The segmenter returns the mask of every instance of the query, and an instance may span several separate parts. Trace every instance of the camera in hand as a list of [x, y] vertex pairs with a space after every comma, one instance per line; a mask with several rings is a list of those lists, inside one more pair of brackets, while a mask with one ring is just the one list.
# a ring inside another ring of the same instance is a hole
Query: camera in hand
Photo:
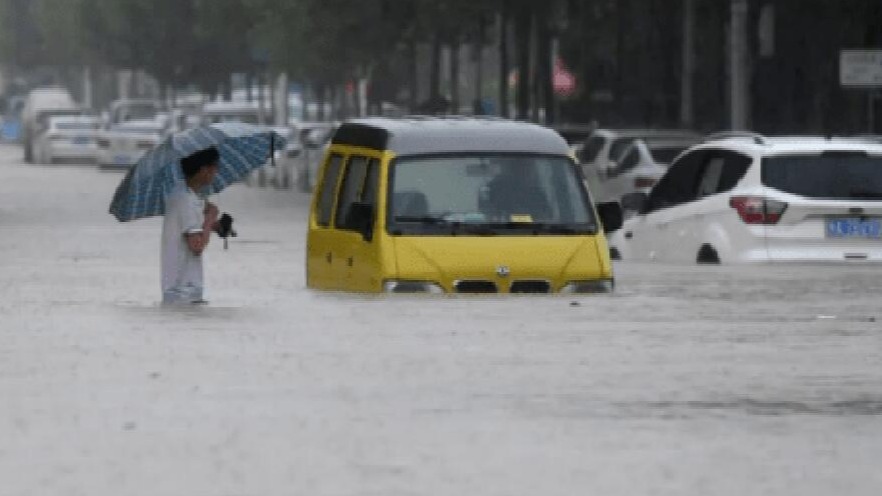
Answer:
[[224, 248], [227, 249], [227, 241], [229, 237], [236, 237], [237, 233], [233, 228], [233, 218], [227, 213], [223, 213], [218, 220], [215, 230], [219, 237], [224, 238]]

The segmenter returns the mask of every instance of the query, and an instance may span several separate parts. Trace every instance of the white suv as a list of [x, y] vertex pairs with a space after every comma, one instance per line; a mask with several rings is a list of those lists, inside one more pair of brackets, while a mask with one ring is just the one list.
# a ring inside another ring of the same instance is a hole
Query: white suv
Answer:
[[695, 263], [732, 263], [794, 261], [882, 261], [882, 145], [868, 140], [795, 137], [767, 138], [749, 133], [724, 133], [689, 149], [676, 160], [649, 194], [633, 193], [622, 199], [626, 207], [640, 211], [609, 239], [613, 258]]

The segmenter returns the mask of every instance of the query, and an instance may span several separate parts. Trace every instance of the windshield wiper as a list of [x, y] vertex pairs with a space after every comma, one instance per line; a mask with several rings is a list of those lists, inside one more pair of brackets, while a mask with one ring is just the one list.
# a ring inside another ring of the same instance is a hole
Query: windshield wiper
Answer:
[[424, 216], [394, 216], [395, 222], [414, 223], [431, 226], [449, 226], [451, 235], [455, 235], [461, 233], [484, 235], [489, 235], [496, 234], [494, 231], [481, 224], [475, 224], [458, 221], [452, 221], [442, 217]]
[[575, 226], [570, 224], [531, 222], [508, 222], [499, 224], [492, 224], [493, 227], [508, 229], [523, 230], [530, 230], [534, 235], [543, 234], [578, 234], [583, 233], [594, 234], [598, 231], [595, 225]]
[[582, 234], [596, 234], [598, 230], [597, 225], [577, 225], [553, 223], [521, 222], [479, 223], [452, 221], [441, 217], [425, 216], [394, 216], [394, 222], [413, 223], [431, 226], [449, 226], [451, 235], [455, 235], [460, 233], [478, 235], [494, 235], [499, 234], [501, 230], [519, 230], [530, 231], [533, 235], [546, 234], [559, 234], [563, 235]]
[[450, 222], [445, 219], [440, 217], [426, 216], [397, 216], [393, 218], [396, 222], [418, 223], [423, 224], [436, 225], [449, 224]]

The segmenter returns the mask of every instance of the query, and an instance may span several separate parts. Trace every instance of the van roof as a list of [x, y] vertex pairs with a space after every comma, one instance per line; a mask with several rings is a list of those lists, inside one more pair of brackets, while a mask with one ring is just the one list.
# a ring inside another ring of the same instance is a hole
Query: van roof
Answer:
[[332, 140], [332, 144], [357, 146], [379, 150], [390, 150], [399, 155], [427, 154], [455, 152], [512, 152], [569, 155], [569, 147], [562, 137], [553, 130], [535, 124], [488, 117], [444, 117], [411, 116], [398, 118], [369, 118], [346, 121], [338, 128]]

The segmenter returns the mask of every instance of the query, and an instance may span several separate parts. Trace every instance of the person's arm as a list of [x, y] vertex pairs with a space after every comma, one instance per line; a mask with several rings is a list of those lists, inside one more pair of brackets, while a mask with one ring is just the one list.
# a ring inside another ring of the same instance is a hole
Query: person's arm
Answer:
[[194, 255], [200, 256], [207, 246], [209, 242], [211, 234], [215, 227], [218, 217], [218, 208], [212, 204], [207, 202], [204, 212], [204, 218], [201, 229], [191, 231], [185, 234], [187, 243], [189, 248]]

